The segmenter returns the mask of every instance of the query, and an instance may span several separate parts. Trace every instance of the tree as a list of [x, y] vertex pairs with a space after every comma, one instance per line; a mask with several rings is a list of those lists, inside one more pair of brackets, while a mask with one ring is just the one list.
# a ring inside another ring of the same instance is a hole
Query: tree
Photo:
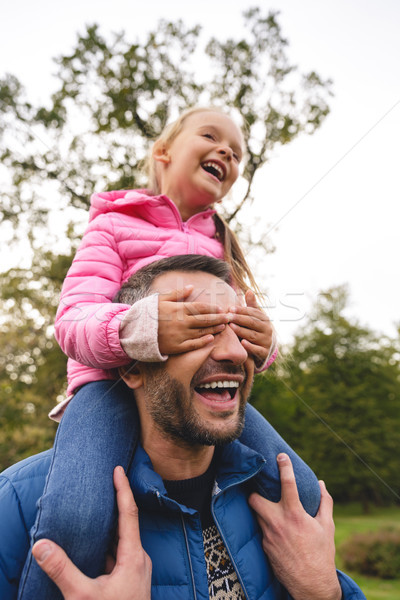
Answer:
[[[122, 33], [104, 36], [95, 24], [87, 27], [70, 53], [56, 58], [57, 69], [55, 91], [44, 105], [36, 106], [27, 99], [22, 84], [12, 75], [6, 74], [0, 82], [0, 177], [3, 181], [0, 193], [2, 209], [0, 225], [13, 224], [16, 238], [28, 237], [34, 252], [32, 266], [27, 269], [13, 269], [1, 275], [0, 322], [5, 353], [0, 378], [0, 403], [1, 408], [0, 461], [3, 466], [30, 451], [44, 449], [53, 433], [53, 428], [45, 423], [45, 414], [65, 386], [65, 360], [51, 337], [58, 291], [78, 235], [77, 225], [86, 213], [93, 190], [132, 188], [145, 185], [141, 164], [151, 140], [162, 130], [167, 121], [189, 105], [212, 103], [230, 107], [240, 115], [246, 131], [248, 162], [243, 175], [246, 187], [243, 197], [227, 208], [226, 217], [239, 229], [237, 215], [244, 203], [251, 201], [251, 188], [255, 175], [270, 157], [275, 145], [288, 143], [302, 133], [314, 133], [329, 112], [330, 80], [324, 81], [314, 72], [302, 75], [289, 61], [287, 54], [288, 43], [282, 35], [276, 12], [263, 15], [259, 8], [251, 8], [244, 14], [245, 34], [236, 39], [202, 41], [199, 27], [187, 28], [182, 21], [172, 22], [160, 21], [155, 30], [132, 42]], [[204, 70], [209, 76], [200, 82], [194, 74], [194, 65], [201, 51]], [[62, 238], [70, 242], [64, 254], [58, 256], [54, 244]], [[60, 227], [53, 231], [51, 218], [54, 212], [67, 229], [65, 234]]]
[[57, 58], [57, 86], [47, 106], [34, 106], [25, 97], [23, 87], [15, 77], [7, 74], [0, 83], [0, 153], [3, 170], [8, 177], [8, 187], [2, 191], [3, 219], [20, 226], [25, 214], [33, 225], [45, 225], [50, 203], [58, 211], [70, 207], [87, 209], [91, 192], [97, 189], [124, 189], [145, 185], [141, 164], [151, 139], [157, 135], [173, 115], [189, 105], [213, 103], [234, 108], [240, 115], [247, 133], [247, 164], [244, 174], [247, 185], [245, 194], [228, 218], [232, 218], [251, 195], [251, 187], [255, 174], [269, 158], [275, 145], [289, 143], [302, 132], [313, 133], [321, 124], [329, 111], [330, 80], [324, 81], [314, 72], [302, 74], [287, 59], [287, 42], [282, 35], [276, 13], [262, 14], [258, 7], [244, 12], [245, 36], [238, 39], [229, 38], [224, 43], [212, 38], [203, 51], [203, 64], [210, 75], [208, 80], [195, 83], [194, 62], [201, 48], [199, 27], [187, 29], [181, 20], [176, 23], [160, 21], [156, 30], [148, 33], [143, 41], [128, 42], [122, 32], [107, 39], [102, 36], [97, 25], [88, 26], [71, 53]]
[[[400, 417], [398, 406], [400, 391], [400, 365], [399, 342], [377, 334], [345, 317], [348, 293], [344, 286], [331, 289], [321, 295], [304, 328], [297, 333], [280, 380], [273, 378], [271, 384], [265, 383], [258, 392], [256, 400], [270, 420], [277, 424], [284, 437], [292, 442], [301, 455], [327, 484], [336, 501], [361, 501], [367, 510], [369, 503], [400, 501], [400, 481], [396, 449], [400, 442]], [[280, 423], [276, 416], [281, 402], [288, 419], [285, 424], [280, 414]], [[275, 396], [271, 412], [268, 399], [275, 385]]]
[[0, 470], [18, 460], [32, 453], [32, 448], [39, 451], [51, 446], [56, 426], [48, 419], [47, 414], [54, 405], [58, 396], [65, 390], [66, 358], [58, 347], [53, 335], [53, 324], [59, 290], [70, 261], [68, 256], [37, 252], [29, 270], [14, 268], [0, 275], [1, 298], [0, 303], [0, 331], [2, 342], [2, 352], [0, 358]]

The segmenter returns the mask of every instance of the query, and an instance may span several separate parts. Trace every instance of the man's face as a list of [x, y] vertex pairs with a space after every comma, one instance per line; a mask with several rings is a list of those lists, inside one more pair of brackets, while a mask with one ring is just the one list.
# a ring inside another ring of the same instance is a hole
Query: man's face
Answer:
[[[214, 336], [214, 341], [201, 349], [172, 356], [163, 364], [142, 363], [143, 386], [135, 391], [137, 398], [142, 400], [146, 409], [144, 417], [141, 412], [142, 428], [150, 420], [163, 435], [178, 441], [183, 441], [193, 445], [215, 445], [229, 442], [238, 437], [243, 429], [245, 405], [251, 389], [255, 365], [228, 324], [222, 332]], [[162, 293], [192, 283], [195, 287], [189, 300], [217, 304], [224, 310], [242, 302], [232, 287], [217, 278], [204, 272], [185, 273], [171, 272], [156, 278], [151, 290]]]

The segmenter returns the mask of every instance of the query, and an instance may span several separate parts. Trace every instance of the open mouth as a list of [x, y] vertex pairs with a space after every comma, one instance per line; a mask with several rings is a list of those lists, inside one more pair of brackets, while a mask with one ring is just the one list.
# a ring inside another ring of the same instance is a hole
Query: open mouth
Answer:
[[195, 391], [202, 396], [208, 400], [212, 402], [228, 402], [234, 399], [239, 387], [239, 381], [222, 380], [224, 381], [215, 381], [208, 383], [202, 384], [196, 387], [195, 386]]
[[213, 161], [208, 161], [201, 164], [201, 165], [204, 170], [212, 175], [216, 178], [221, 182], [224, 180], [225, 176], [225, 172], [223, 168], [218, 164]]

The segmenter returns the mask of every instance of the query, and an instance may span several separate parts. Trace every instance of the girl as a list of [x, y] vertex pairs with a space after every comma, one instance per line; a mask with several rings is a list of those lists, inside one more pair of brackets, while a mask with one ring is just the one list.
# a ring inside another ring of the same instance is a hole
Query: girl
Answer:
[[[276, 356], [271, 324], [246, 284], [246, 277], [254, 288], [255, 282], [234, 234], [212, 207], [225, 197], [238, 177], [244, 147], [242, 133], [230, 117], [218, 109], [195, 108], [183, 113], [178, 120], [167, 128], [154, 144], [149, 165], [149, 190], [107, 192], [92, 196], [88, 227], [64, 283], [56, 321], [56, 337], [62, 349], [68, 356], [68, 399], [50, 413], [57, 421], [66, 410], [57, 432], [52, 462], [32, 536], [32, 541], [48, 536], [62, 546], [76, 565], [92, 578], [103, 572], [107, 549], [112, 538], [115, 515], [112, 471], [119, 464], [127, 471], [134, 452], [138, 429], [136, 409], [130, 392], [116, 378], [115, 369], [133, 361], [163, 361], [170, 355], [202, 347], [227, 325], [227, 316], [216, 306], [184, 302], [191, 290], [190, 286], [162, 297], [153, 295], [131, 306], [111, 302], [121, 284], [144, 265], [164, 257], [179, 254], [204, 254], [226, 259], [231, 265], [236, 286], [245, 291], [246, 306], [236, 312], [230, 325], [242, 340], [243, 345], [261, 371], [268, 367]], [[318, 511], [319, 487], [315, 476], [263, 418], [249, 406], [246, 415], [246, 426], [241, 441], [259, 452], [275, 467], [278, 452], [287, 452], [291, 457], [298, 480], [299, 494], [305, 507], [312, 515]], [[19, 599], [62, 597], [29, 555], [20, 584]], [[259, 478], [260, 492], [277, 502], [281, 496], [278, 470], [275, 477]]]

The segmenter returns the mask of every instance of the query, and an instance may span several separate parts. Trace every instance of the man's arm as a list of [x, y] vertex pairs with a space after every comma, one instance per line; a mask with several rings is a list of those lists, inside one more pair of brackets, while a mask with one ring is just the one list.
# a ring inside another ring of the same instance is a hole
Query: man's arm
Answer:
[[119, 514], [118, 534], [119, 538], [115, 561], [110, 558], [108, 566], [108, 574], [92, 579], [84, 575], [70, 560], [62, 549], [53, 542], [43, 539], [37, 542], [33, 547], [32, 552], [39, 565], [56, 584], [66, 600], [150, 600], [151, 594], [151, 576], [152, 566], [151, 561], [141, 544], [138, 517], [138, 510], [128, 481], [121, 467], [117, 467], [114, 472], [114, 484], [116, 489]]
[[[282, 493], [280, 503], [271, 502], [257, 494], [252, 494], [249, 499], [249, 504], [257, 514], [258, 519], [263, 535], [263, 548], [277, 577], [295, 600], [340, 600], [347, 597], [339, 581], [335, 565], [334, 525], [333, 516], [333, 501], [323, 482], [320, 482], [321, 494], [321, 504], [315, 519], [306, 513], [300, 502], [291, 461], [286, 454], [281, 454], [277, 458], [280, 472]], [[358, 600], [365, 600], [365, 597], [356, 585], [344, 576], [343, 586], [351, 587], [351, 597]]]

